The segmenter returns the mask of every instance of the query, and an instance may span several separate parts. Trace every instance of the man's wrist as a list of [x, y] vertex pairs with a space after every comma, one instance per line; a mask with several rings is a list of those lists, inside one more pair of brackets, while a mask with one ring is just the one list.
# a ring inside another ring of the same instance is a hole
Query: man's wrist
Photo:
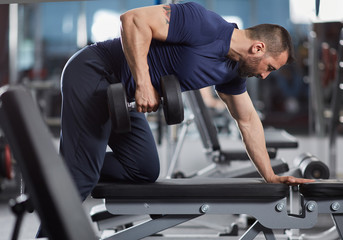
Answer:
[[269, 183], [271, 183], [276, 182], [276, 178], [279, 177], [273, 173], [269, 175], [264, 177], [265, 181]]

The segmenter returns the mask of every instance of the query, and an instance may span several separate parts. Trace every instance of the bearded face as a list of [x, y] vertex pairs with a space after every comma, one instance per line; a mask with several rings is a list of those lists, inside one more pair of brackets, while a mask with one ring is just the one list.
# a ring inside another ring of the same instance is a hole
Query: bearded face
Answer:
[[239, 63], [238, 72], [239, 76], [244, 78], [246, 77], [250, 77], [254, 76], [259, 78], [262, 77], [258, 74], [257, 69], [258, 71], [258, 66], [262, 59], [262, 57], [255, 57], [253, 56], [246, 59], [242, 60], [239, 61]]

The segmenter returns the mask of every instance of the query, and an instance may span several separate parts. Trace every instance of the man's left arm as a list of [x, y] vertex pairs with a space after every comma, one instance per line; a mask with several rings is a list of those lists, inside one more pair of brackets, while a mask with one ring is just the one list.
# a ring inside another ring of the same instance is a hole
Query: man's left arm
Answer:
[[235, 120], [239, 128], [244, 143], [248, 154], [250, 158], [253, 162], [261, 175], [267, 182], [274, 183], [301, 184], [302, 183], [312, 181], [312, 180], [296, 178], [292, 176], [279, 176], [275, 174], [272, 168], [266, 146], [263, 126], [256, 111], [250, 98], [247, 92], [237, 95], [230, 95], [218, 92], [218, 94], [227, 106], [230, 113]]

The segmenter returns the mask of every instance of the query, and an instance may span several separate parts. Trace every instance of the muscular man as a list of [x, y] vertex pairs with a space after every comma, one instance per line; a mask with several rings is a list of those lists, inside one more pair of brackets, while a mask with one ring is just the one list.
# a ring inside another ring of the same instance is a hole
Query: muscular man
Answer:
[[[87, 197], [101, 176], [113, 180], [139, 182], [154, 182], [159, 176], [159, 160], [153, 136], [143, 113], [157, 110], [159, 104], [160, 86], [159, 78], [164, 75], [174, 74], [178, 77], [183, 91], [214, 85], [218, 94], [225, 104], [239, 127], [248, 153], [261, 175], [267, 182], [295, 184], [310, 181], [289, 176], [276, 176], [272, 170], [265, 144], [263, 127], [246, 90], [246, 77], [254, 76], [264, 79], [273, 71], [278, 69], [292, 60], [292, 43], [288, 32], [280, 26], [265, 24], [239, 31], [236, 24], [227, 22], [218, 15], [195, 3], [159, 5], [130, 10], [121, 16], [122, 27], [120, 38], [94, 44], [81, 50], [68, 61], [62, 76], [62, 124], [60, 150], [71, 172], [83, 199]], [[110, 83], [123, 82], [129, 99], [136, 99], [137, 111], [131, 113], [132, 131], [125, 134], [112, 134], [107, 105], [106, 90]], [[111, 148], [111, 152], [106, 152], [107, 145]]]

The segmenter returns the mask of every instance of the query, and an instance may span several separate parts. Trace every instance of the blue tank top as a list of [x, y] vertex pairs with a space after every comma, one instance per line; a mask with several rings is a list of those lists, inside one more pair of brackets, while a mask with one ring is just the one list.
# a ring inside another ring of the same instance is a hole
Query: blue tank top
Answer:
[[[148, 55], [148, 63], [152, 84], [160, 94], [160, 77], [169, 74], [175, 74], [179, 79], [182, 91], [199, 89], [208, 86], [215, 85], [216, 90], [228, 94], [240, 94], [246, 91], [246, 80], [239, 77], [237, 71], [238, 63], [227, 58], [230, 47], [231, 38], [234, 28], [237, 28], [237, 24], [229, 23], [217, 14], [208, 10], [196, 3], [190, 2], [182, 4], [171, 4], [171, 12], [168, 36], [165, 42], [152, 40]], [[107, 70], [111, 72], [125, 85], [127, 92], [129, 98], [133, 98], [135, 93], [135, 84], [131, 74], [123, 52], [119, 38], [97, 43], [91, 46], [104, 60]]]

